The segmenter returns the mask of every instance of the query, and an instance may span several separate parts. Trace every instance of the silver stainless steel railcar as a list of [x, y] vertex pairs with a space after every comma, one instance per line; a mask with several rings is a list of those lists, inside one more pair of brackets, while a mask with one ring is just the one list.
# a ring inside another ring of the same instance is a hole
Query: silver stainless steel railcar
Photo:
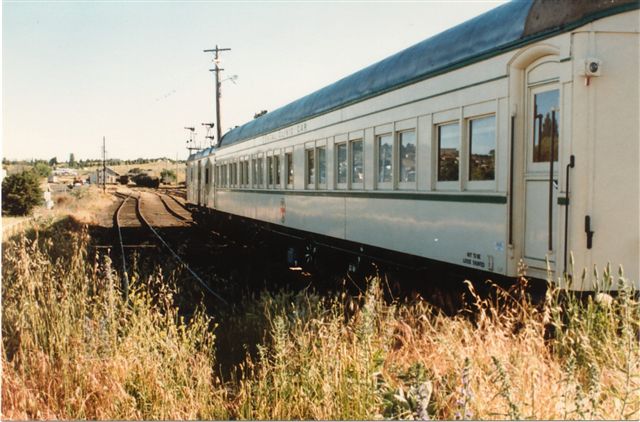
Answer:
[[[514, 277], [521, 259], [529, 266], [528, 274], [545, 279], [548, 264], [555, 275], [573, 271], [566, 261], [573, 252], [576, 271], [610, 262], [623, 265], [628, 277], [638, 286], [639, 258], [639, 14], [637, 1], [510, 2], [387, 58], [318, 91], [225, 133], [218, 146], [189, 156], [187, 172], [188, 201], [196, 210], [233, 215], [310, 237], [318, 236], [352, 244], [356, 251], [377, 248]], [[573, 288], [591, 289], [593, 284], [577, 285]]]

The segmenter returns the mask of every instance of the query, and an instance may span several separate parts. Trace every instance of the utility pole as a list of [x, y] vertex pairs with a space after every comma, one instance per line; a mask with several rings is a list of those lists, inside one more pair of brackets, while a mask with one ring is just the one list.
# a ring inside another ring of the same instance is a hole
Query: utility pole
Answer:
[[103, 138], [103, 193], [106, 193], [106, 143], [104, 135]]
[[214, 49], [208, 49], [203, 52], [214, 52], [214, 60], [215, 68], [209, 70], [215, 72], [216, 98], [216, 113], [217, 135], [217, 142], [220, 142], [221, 138], [221, 123], [220, 110], [221, 84], [219, 76], [219, 72], [225, 70], [219, 67], [219, 53], [222, 51], [230, 51], [230, 48], [219, 48], [217, 44]]

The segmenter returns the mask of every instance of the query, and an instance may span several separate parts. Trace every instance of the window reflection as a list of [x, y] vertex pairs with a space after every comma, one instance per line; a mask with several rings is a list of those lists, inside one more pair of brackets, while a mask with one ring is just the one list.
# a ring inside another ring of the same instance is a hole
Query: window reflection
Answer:
[[259, 186], [263, 185], [263, 178], [264, 173], [263, 169], [264, 167], [263, 163], [263, 159], [261, 156], [257, 161], [257, 182]]
[[267, 169], [268, 177], [267, 181], [268, 185], [272, 185], [274, 181], [273, 161], [273, 157], [269, 156], [268, 158], [267, 156]]
[[392, 182], [392, 170], [393, 144], [391, 134], [379, 136], [377, 139], [378, 141], [378, 182], [382, 183], [387, 182]]
[[469, 139], [470, 147], [469, 170], [469, 180], [475, 181], [488, 180], [495, 180], [495, 116], [482, 118], [469, 121]]
[[351, 174], [352, 183], [363, 183], [363, 147], [362, 140], [356, 140], [350, 142], [351, 146], [352, 161]]
[[318, 183], [321, 185], [326, 183], [326, 148], [324, 147], [317, 148], [318, 158]]
[[314, 150], [312, 149], [308, 149], [307, 151], [306, 149], [307, 165], [307, 184], [315, 184], [315, 169]]
[[294, 182], [293, 178], [294, 176], [293, 160], [292, 153], [285, 153], [286, 157], [287, 175], [287, 184], [291, 186]]
[[459, 181], [459, 156], [460, 150], [459, 127], [458, 123], [449, 124], [438, 126], [438, 181]]
[[277, 155], [272, 158], [274, 158], [275, 180], [275, 184], [280, 187], [281, 181], [281, 171], [280, 160], [280, 156]]
[[400, 182], [415, 182], [415, 168], [416, 146], [416, 142], [415, 131], [410, 131], [400, 132], [398, 136], [399, 140], [399, 166]]
[[558, 158], [559, 124], [559, 91], [558, 89], [535, 94], [534, 99], [533, 132], [533, 162], [549, 162], [552, 154], [555, 162]]
[[337, 183], [347, 183], [347, 147], [346, 143], [342, 143], [337, 145]]

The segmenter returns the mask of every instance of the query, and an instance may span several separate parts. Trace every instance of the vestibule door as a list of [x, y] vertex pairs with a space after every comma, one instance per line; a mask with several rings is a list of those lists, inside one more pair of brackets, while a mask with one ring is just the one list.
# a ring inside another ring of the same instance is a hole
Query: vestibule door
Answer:
[[525, 192], [524, 231], [524, 258], [529, 267], [546, 269], [548, 260], [552, 270], [555, 269], [558, 229], [557, 215], [558, 173], [558, 158], [560, 138], [560, 102], [561, 94], [558, 80], [532, 84], [528, 79], [527, 88], [526, 137], [524, 182]]

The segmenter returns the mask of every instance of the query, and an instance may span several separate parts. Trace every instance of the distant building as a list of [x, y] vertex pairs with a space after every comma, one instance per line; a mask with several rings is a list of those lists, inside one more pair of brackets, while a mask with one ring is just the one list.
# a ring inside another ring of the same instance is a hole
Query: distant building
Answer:
[[59, 167], [54, 170], [53, 173], [56, 176], [75, 176], [77, 175], [77, 171], [73, 169]]
[[[90, 173], [89, 179], [91, 184], [103, 184], [103, 169], [98, 169], [97, 171]], [[117, 181], [119, 174], [113, 170], [107, 167], [105, 172], [106, 178], [106, 184], [113, 184], [117, 183]]]

